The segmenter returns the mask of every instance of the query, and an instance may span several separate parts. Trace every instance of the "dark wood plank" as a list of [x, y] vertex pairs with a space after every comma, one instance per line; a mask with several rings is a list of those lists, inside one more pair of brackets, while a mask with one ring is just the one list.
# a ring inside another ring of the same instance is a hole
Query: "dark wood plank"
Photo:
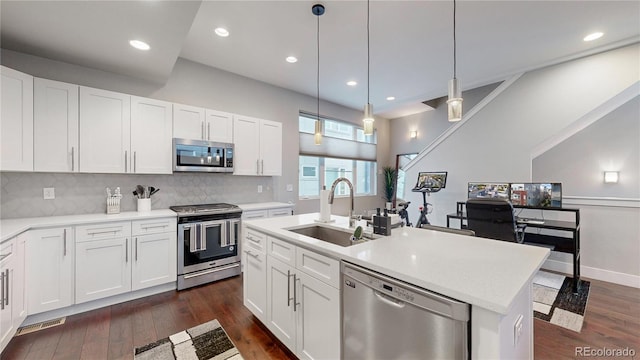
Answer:
[[[68, 317], [64, 325], [13, 338], [0, 358], [5, 359], [29, 360], [68, 359], [132, 359], [134, 347], [138, 347], [204, 322], [216, 319], [220, 322], [245, 359], [296, 359], [294, 355], [242, 305], [242, 277], [236, 277], [178, 292], [172, 291]], [[592, 285], [583, 328], [580, 334], [537, 319], [534, 322], [534, 350], [536, 359], [575, 359], [575, 348], [579, 346], [614, 349], [632, 348], [640, 353], [640, 289], [592, 280]]]

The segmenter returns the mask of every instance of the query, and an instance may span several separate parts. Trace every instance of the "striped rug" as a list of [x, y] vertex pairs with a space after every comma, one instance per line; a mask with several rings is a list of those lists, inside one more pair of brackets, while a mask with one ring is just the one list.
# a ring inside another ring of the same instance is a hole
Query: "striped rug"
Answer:
[[211, 359], [216, 360], [241, 360], [243, 359], [239, 352], [217, 320], [213, 320], [208, 322], [172, 335], [168, 337], [135, 349], [134, 354], [134, 360], [207, 360]]
[[577, 294], [574, 294], [572, 288], [572, 279], [563, 275], [540, 270], [535, 276], [533, 282], [533, 303], [534, 317], [571, 330], [576, 332], [580, 332], [583, 326], [585, 310], [587, 305], [590, 287], [590, 282], [585, 280], [580, 281], [581, 285]]

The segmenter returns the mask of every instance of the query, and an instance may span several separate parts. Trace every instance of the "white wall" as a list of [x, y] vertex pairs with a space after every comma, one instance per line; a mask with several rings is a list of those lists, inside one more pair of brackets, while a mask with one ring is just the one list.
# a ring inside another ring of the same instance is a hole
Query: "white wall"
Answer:
[[[523, 182], [542, 179], [533, 172], [532, 153], [548, 140], [608, 101], [639, 82], [640, 45], [633, 45], [523, 74], [472, 117], [467, 116], [455, 131], [413, 164], [407, 175], [409, 179], [417, 177], [417, 171], [444, 170], [449, 172], [447, 188], [429, 198], [436, 208], [430, 218], [433, 223], [443, 226], [446, 222], [446, 214], [455, 212], [455, 203], [466, 199], [467, 182], [478, 181]], [[639, 212], [636, 181], [634, 189], [616, 195], [629, 199], [630, 206], [621, 217], [618, 210], [606, 207], [593, 212], [590, 204], [577, 205], [583, 210], [582, 244], [583, 250], [582, 260], [583, 275], [597, 277], [598, 272], [617, 272], [630, 275], [631, 285], [640, 286], [640, 259], [638, 229]], [[563, 196], [599, 196], [600, 190], [570, 184], [583, 184], [585, 173], [602, 174], [600, 165], [586, 162], [586, 168], [578, 172], [571, 171], [540, 174], [548, 180], [563, 182]], [[620, 159], [627, 158], [638, 160], [637, 133], [633, 136], [615, 139], [620, 143], [610, 147], [606, 143], [590, 144], [598, 153], [607, 152], [608, 157]], [[602, 212], [616, 215], [603, 217], [617, 230], [604, 233], [595, 230]], [[621, 170], [621, 175], [630, 172], [630, 179], [638, 179], [637, 165]], [[563, 168], [563, 157], [553, 157], [551, 168]], [[410, 193], [404, 196], [413, 203], [421, 203], [420, 194]], [[590, 151], [582, 152], [574, 147], [571, 153], [589, 158]], [[391, 124], [395, 131], [403, 132], [410, 129], [396, 129], [397, 122]], [[415, 222], [417, 205], [410, 214]], [[633, 112], [620, 110], [629, 118]], [[583, 147], [584, 143], [578, 142], [571, 146]], [[620, 258], [621, 252], [627, 251], [627, 255]]]
[[[283, 176], [270, 178], [258, 177], [254, 180], [242, 180], [249, 189], [251, 181], [255, 181], [255, 194], [257, 199], [264, 202], [264, 195], [257, 194], [257, 185], [262, 185], [271, 196], [269, 200], [296, 203], [296, 213], [319, 211], [319, 202], [315, 201], [300, 203], [298, 198], [298, 114], [300, 110], [315, 112], [316, 106], [315, 98], [183, 59], [178, 60], [169, 79], [166, 84], [160, 85], [133, 78], [2, 49], [1, 54], [2, 65], [39, 77], [180, 103], [198, 106], [277, 121], [283, 123]], [[321, 102], [320, 111], [322, 115], [360, 124], [363, 112], [331, 103]], [[387, 158], [389, 138], [388, 119], [377, 119], [379, 166], [383, 165]], [[379, 205], [384, 203], [380, 196], [358, 197], [356, 204], [363, 206]], [[337, 199], [334, 205], [335, 213], [347, 213], [348, 201]], [[286, 192], [286, 184], [293, 184], [293, 192]], [[226, 174], [215, 174], [214, 176], [230, 176]], [[381, 194], [381, 183], [377, 194]], [[38, 208], [34, 206], [33, 211], [37, 212]]]

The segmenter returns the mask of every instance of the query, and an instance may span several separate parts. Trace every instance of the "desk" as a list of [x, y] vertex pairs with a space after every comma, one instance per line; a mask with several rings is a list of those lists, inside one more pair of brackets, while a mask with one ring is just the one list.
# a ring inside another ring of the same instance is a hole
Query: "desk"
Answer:
[[[534, 223], [516, 219], [518, 223], [527, 225], [527, 229], [537, 229], [554, 230], [562, 232], [568, 236], [558, 235], [541, 234], [534, 232], [526, 232], [525, 239], [525, 244], [537, 244], [553, 246], [552, 251], [555, 251], [572, 254], [573, 260], [573, 292], [577, 294], [580, 283], [580, 210], [573, 208], [534, 209], [546, 212], [551, 211], [570, 212], [574, 213], [574, 221], [564, 221], [528, 218], [529, 220], [538, 221], [544, 221], [541, 223]], [[460, 228], [466, 228], [465, 222], [467, 218], [462, 205], [458, 204], [458, 212], [447, 215], [447, 227], [450, 227], [450, 219], [456, 219], [460, 221]], [[518, 206], [514, 206], [514, 208], [533, 209], [528, 207]]]

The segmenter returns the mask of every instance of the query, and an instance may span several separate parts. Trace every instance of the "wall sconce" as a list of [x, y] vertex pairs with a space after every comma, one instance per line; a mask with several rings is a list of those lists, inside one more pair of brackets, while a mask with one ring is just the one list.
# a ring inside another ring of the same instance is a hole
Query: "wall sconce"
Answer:
[[607, 183], [618, 183], [619, 177], [619, 172], [615, 171], [605, 171], [604, 174], [604, 182]]
[[413, 130], [415, 131], [410, 131], [410, 138], [413, 139], [417, 138], [417, 131]]

